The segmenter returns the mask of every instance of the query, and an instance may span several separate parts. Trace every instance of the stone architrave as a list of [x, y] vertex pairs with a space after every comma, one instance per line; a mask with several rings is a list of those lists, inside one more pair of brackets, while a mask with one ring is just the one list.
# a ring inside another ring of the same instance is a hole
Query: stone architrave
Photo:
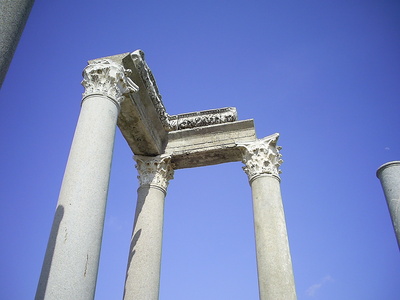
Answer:
[[159, 296], [159, 294], [163, 225], [164, 205], [164, 201], [169, 180], [173, 179], [173, 170], [170, 156], [157, 156], [155, 157], [133, 156], [137, 163], [136, 166], [139, 174], [138, 178], [140, 183], [133, 230], [127, 268], [124, 296], [124, 300], [142, 299], [151, 300], [156, 300]]
[[400, 161], [393, 161], [387, 163], [383, 165], [378, 169], [376, 174], [380, 181], [382, 186], [390, 214], [397, 240], [398, 246], [400, 249]]
[[280, 188], [279, 166], [282, 162], [279, 150], [281, 148], [276, 145], [279, 135], [275, 134], [251, 143], [237, 145], [242, 152], [243, 156], [244, 170], [248, 176], [252, 191], [255, 234], [258, 276], [260, 299], [289, 300], [296, 299], [296, 293], [285, 220]]
[[63, 180], [56, 211], [42, 269], [35, 299], [74, 300], [83, 300], [94, 299], [105, 212], [111, 163], [117, 119], [120, 109], [121, 102], [131, 93], [137, 91], [137, 86], [126, 76], [127, 72], [123, 67], [107, 60], [101, 60], [89, 64], [83, 71], [84, 78], [82, 84], [85, 89], [83, 94], [82, 105]]

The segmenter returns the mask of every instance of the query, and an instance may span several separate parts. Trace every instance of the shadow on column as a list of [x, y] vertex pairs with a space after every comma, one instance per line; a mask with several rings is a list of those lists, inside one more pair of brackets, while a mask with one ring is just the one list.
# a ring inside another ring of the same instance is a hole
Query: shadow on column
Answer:
[[[135, 254], [136, 251], [134, 249], [140, 237], [142, 229], [137, 230], [136, 234], [135, 232], [134, 234], [137, 221], [144, 205], [146, 199], [149, 192], [150, 185], [143, 185], [138, 188], [138, 199], [135, 212], [134, 225], [133, 223], [132, 236], [129, 253], [127, 265], [127, 272], [125, 280], [125, 288], [126, 286], [126, 281], [128, 277], [128, 271], [130, 267], [132, 259]], [[124, 293], [123, 298], [125, 298], [125, 295], [126, 291], [124, 288]]]
[[127, 266], [127, 270], [129, 270], [129, 267], [131, 263], [133, 257], [135, 253], [134, 249], [140, 237], [142, 229], [140, 229], [134, 234], [137, 221], [144, 205], [145, 201], [146, 198], [149, 192], [149, 188], [150, 186], [145, 187], [144, 195], [141, 195], [144, 186], [140, 186], [138, 190], [138, 201], [136, 207], [135, 216], [132, 233], [132, 237], [130, 247], [128, 261]]
[[47, 288], [48, 280], [53, 258], [55, 246], [60, 225], [62, 219], [64, 215], [64, 206], [59, 205], [56, 210], [51, 231], [47, 247], [43, 264], [40, 277], [36, 294], [35, 300], [40, 300], [44, 299], [45, 293]]

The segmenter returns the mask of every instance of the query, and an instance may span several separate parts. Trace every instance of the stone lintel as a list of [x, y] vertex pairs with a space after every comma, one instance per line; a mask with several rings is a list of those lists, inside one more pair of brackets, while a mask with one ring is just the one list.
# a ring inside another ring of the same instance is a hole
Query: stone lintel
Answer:
[[226, 107], [224, 108], [214, 109], [182, 114], [174, 115], [169, 116], [169, 122], [171, 130], [179, 130], [192, 128], [213, 125], [229, 122], [237, 121], [237, 112], [235, 107]]
[[[131, 149], [135, 155], [152, 156], [162, 154], [166, 145], [167, 139], [167, 132], [160, 118], [160, 115], [151, 98], [155, 95], [150, 95], [148, 87], [141, 74], [142, 70], [138, 69], [137, 65], [134, 61], [136, 52], [132, 53], [126, 53], [97, 59], [95, 60], [108, 59], [122, 65], [126, 69], [132, 70], [128, 76], [135, 84], [139, 86], [139, 91], [135, 93], [130, 93], [121, 104], [121, 110], [119, 114], [117, 124]], [[143, 59], [140, 56], [142, 65], [145, 64]], [[161, 106], [162, 104], [160, 99]]]
[[168, 143], [164, 153], [171, 156], [171, 161], [175, 169], [180, 169], [212, 165], [229, 162], [242, 161], [242, 155], [236, 144], [252, 142], [256, 140], [256, 136], [253, 119], [227, 123], [174, 131], [168, 133]]

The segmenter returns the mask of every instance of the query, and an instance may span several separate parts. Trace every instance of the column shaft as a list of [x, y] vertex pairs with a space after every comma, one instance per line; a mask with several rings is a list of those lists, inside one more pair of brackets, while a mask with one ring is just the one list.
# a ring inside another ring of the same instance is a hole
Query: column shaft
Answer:
[[125, 300], [138, 299], [154, 300], [158, 299], [159, 294], [160, 276], [161, 260], [164, 205], [164, 199], [165, 195], [163, 191], [153, 186], [148, 185], [142, 186], [138, 189], [138, 198], [135, 216], [135, 222], [131, 242], [126, 279], [124, 297]]
[[106, 202], [118, 109], [115, 103], [104, 97], [98, 96], [93, 96], [86, 99], [83, 103], [66, 168], [58, 202], [54, 221], [37, 292], [36, 299], [93, 299], [95, 290], [105, 211]]
[[170, 157], [152, 157], [134, 156], [137, 163], [137, 167], [139, 174], [140, 186], [138, 190], [138, 199], [136, 209], [134, 225], [128, 261], [124, 295], [124, 300], [134, 300], [138, 299], [157, 300], [159, 295], [162, 244], [164, 205], [164, 201], [169, 180], [173, 178], [173, 171], [170, 161]]
[[283, 207], [280, 188], [279, 167], [283, 161], [281, 159], [280, 148], [276, 144], [280, 134], [275, 134], [251, 143], [238, 145], [238, 147], [242, 152], [243, 156], [242, 160], [245, 165], [244, 170], [248, 176], [252, 191], [255, 233], [256, 241], [257, 264], [260, 300], [292, 300], [296, 299], [295, 285]]
[[296, 299], [296, 295], [295, 286], [285, 220], [279, 181], [275, 176], [269, 175], [261, 175], [252, 180], [251, 184], [253, 201], [254, 222], [256, 241], [257, 265], [260, 296], [261, 300], [270, 299], [276, 300], [280, 299], [285, 300]]
[[400, 161], [394, 161], [385, 164], [380, 167], [377, 172], [377, 177], [380, 179], [387, 203], [391, 217], [397, 240], [398, 246], [400, 249]]
[[3, 82], [17, 46], [35, 0], [0, 0], [0, 89]]
[[124, 69], [110, 61], [102, 60], [85, 67], [83, 84], [85, 88], [81, 110], [70, 152], [64, 176], [39, 282], [35, 299], [74, 300], [88, 300], [94, 298], [98, 268], [110, 172], [116, 126], [120, 103], [124, 98], [122, 92], [128, 92], [137, 87], [131, 82], [127, 85], [124, 76]]

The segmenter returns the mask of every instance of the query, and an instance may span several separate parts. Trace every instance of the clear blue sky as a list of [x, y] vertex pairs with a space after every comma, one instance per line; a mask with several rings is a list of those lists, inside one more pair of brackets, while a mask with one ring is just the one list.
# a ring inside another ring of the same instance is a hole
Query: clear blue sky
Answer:
[[[279, 131], [284, 163], [281, 183], [297, 290], [299, 300], [318, 299], [349, 300], [400, 299], [400, 255], [382, 190], [374, 171], [383, 163], [400, 159], [399, 115], [400, 75], [400, 3], [396, 1], [311, 0], [303, 1], [45, 1], [37, 0], [35, 4], [0, 93], [1, 178], [0, 183], [0, 254], [1, 264], [0, 299], [32, 299], [35, 293], [64, 170], [80, 107], [81, 93], [81, 74], [87, 60], [142, 49], [155, 76], [168, 112], [174, 114], [235, 105], [241, 120], [254, 118], [259, 139]], [[165, 300], [235, 300], [257, 299], [258, 295], [252, 212], [251, 191], [240, 162], [196, 169], [178, 170], [170, 184], [166, 200], [160, 299]], [[96, 297], [96, 300], [121, 299], [138, 186], [132, 154], [121, 134], [117, 131]]]

